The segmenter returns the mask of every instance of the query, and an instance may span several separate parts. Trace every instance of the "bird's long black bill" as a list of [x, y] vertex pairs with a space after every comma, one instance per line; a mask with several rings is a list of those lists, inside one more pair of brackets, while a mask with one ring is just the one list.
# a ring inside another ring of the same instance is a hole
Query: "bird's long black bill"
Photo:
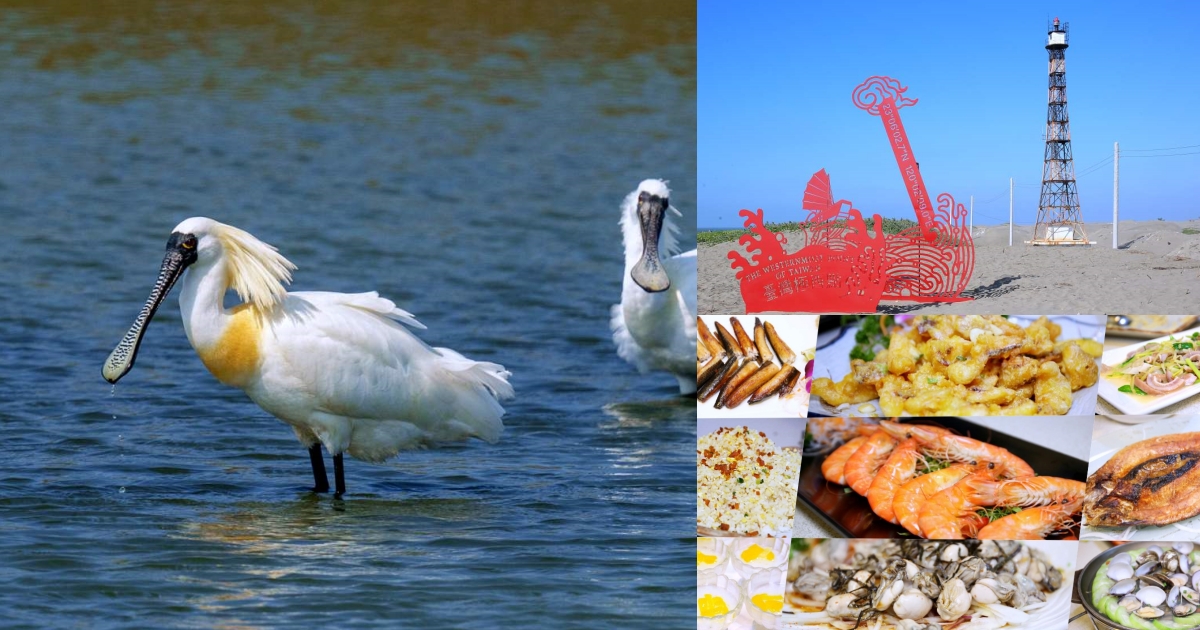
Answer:
[[666, 204], [654, 197], [647, 199], [639, 200], [638, 214], [643, 238], [643, 251], [641, 260], [631, 269], [631, 277], [635, 283], [648, 292], [661, 292], [670, 288], [670, 278], [662, 266], [659, 254], [659, 240], [666, 212]]
[[114, 349], [105, 362], [102, 373], [106, 381], [114, 384], [132, 369], [145, 331], [159, 306], [168, 294], [185, 267], [184, 256], [177, 250], [169, 249], [164, 257], [161, 268], [153, 289], [141, 311], [126, 334]]

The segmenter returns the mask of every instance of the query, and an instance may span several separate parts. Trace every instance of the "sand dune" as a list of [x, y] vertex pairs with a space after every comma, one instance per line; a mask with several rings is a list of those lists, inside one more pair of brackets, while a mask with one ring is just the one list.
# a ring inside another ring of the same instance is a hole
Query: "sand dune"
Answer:
[[[1172, 314], [1196, 311], [1200, 303], [1200, 220], [1120, 222], [1119, 249], [1112, 249], [1112, 224], [1086, 224], [1087, 237], [1098, 244], [1090, 246], [1030, 246], [1023, 243], [1032, 234], [1032, 226], [1014, 226], [1013, 247], [1008, 246], [1008, 226], [975, 226], [976, 264], [967, 292], [976, 297], [974, 301], [948, 304], [881, 303], [881, 310], [900, 310], [908, 312], [981, 313], [1022, 312], [1056, 314], [1093, 313], [1145, 313]], [[727, 252], [740, 250], [736, 242], [702, 246], [699, 250], [699, 308], [701, 313], [739, 314], [745, 311], [734, 269], [730, 268]], [[789, 242], [800, 243], [800, 237], [789, 234]], [[1183, 234], [1188, 227], [1198, 234]]]

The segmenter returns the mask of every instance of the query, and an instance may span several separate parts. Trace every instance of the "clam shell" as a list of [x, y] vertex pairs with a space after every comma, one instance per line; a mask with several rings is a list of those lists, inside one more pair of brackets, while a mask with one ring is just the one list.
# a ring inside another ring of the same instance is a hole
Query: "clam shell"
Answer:
[[1132, 612], [1143, 605], [1134, 595], [1126, 595], [1117, 603], [1127, 611], [1132, 613]]
[[1133, 579], [1125, 579], [1117, 582], [1110, 588], [1109, 593], [1115, 595], [1125, 595], [1133, 592], [1133, 591], [1137, 586], [1137, 581]]
[[1172, 545], [1172, 548], [1182, 554], [1190, 554], [1194, 548], [1194, 544], [1191, 542], [1177, 542]]
[[1159, 566], [1159, 562], [1155, 560], [1152, 560], [1144, 564], [1140, 564], [1134, 572], [1136, 576], [1145, 576], [1155, 571]]
[[1188, 603], [1184, 603], [1172, 607], [1172, 611], [1176, 616], [1181, 617], [1188, 616], [1196, 612], [1198, 606]]
[[1145, 604], [1149, 606], [1156, 606], [1160, 605], [1165, 601], [1167, 594], [1163, 589], [1155, 586], [1147, 586], [1140, 589], [1136, 592], [1136, 597]]
[[1132, 568], [1129, 564], [1125, 564], [1111, 563], [1106, 571], [1106, 576], [1115, 581], [1121, 581], [1134, 577], [1134, 572]]

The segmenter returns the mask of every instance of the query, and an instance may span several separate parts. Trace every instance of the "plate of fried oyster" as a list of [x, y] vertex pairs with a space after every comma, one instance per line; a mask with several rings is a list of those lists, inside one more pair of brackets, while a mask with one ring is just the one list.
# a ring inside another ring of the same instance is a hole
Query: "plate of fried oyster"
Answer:
[[819, 350], [809, 409], [810, 415], [862, 416], [915, 416], [1094, 415], [1104, 324], [1101, 316], [1045, 317], [1025, 316], [935, 315], [881, 319], [874, 345], [861, 334], [872, 322], [865, 321], [849, 325], [840, 339]]
[[1192, 416], [1163, 419], [1110, 431], [1093, 438], [1080, 539], [1093, 540], [1200, 540], [1200, 465], [1200, 418]]
[[798, 541], [803, 550], [794, 550], [790, 561], [783, 619], [783, 628], [870, 628], [904, 630], [949, 627], [968, 629], [993, 629], [1009, 627], [1038, 630], [1064, 627], [1070, 604], [1070, 574], [1075, 561], [1075, 545], [1049, 541], [952, 541], [831, 539]]

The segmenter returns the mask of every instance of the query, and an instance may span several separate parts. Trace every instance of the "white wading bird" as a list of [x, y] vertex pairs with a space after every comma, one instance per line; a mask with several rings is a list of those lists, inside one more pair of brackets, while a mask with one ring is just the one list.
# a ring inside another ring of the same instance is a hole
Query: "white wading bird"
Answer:
[[[103, 377], [113, 384], [131, 370], [146, 327], [179, 276], [187, 269], [179, 302], [186, 336], [208, 370], [222, 383], [242, 389], [258, 406], [290, 425], [310, 455], [317, 493], [329, 491], [321, 444], [333, 455], [337, 494], [345, 493], [342, 453], [370, 462], [380, 462], [402, 451], [435, 442], [479, 438], [494, 443], [502, 433], [504, 411], [498, 401], [513, 396], [508, 372], [499, 364], [471, 360], [450, 349], [429, 347], [402, 325], [425, 329], [412, 315], [376, 293], [286, 292], [294, 266], [274, 249], [243, 230], [205, 218], [189, 218], [178, 225], [170, 236], [158, 278], [143, 309], [104, 365]], [[227, 310], [223, 302], [227, 289], [233, 288], [244, 303]]]
[[673, 219], [682, 215], [669, 204], [669, 189], [663, 180], [647, 179], [626, 197], [622, 205], [621, 225], [625, 250], [625, 270], [621, 303], [612, 307], [611, 327], [619, 356], [634, 365], [643, 373], [653, 370], [665, 370], [676, 376], [681, 394], [686, 395], [696, 392], [696, 354], [697, 272], [696, 249], [680, 254], [677, 239], [678, 229]]

